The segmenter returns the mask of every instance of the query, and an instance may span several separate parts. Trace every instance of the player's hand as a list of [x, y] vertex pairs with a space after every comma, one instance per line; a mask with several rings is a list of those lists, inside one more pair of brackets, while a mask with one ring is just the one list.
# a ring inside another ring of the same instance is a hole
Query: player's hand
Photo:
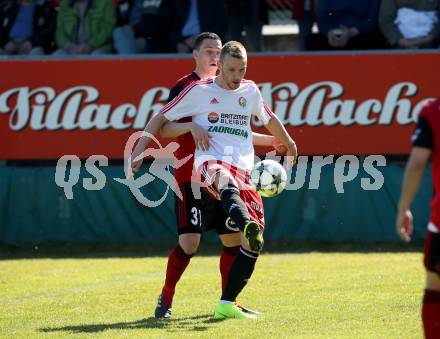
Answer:
[[294, 141], [293, 141], [288, 144], [287, 149], [286, 155], [292, 166], [296, 165], [298, 153], [297, 155], [297, 149], [296, 145]]
[[192, 122], [191, 127], [191, 133], [193, 137], [196, 148], [202, 150], [202, 151], [206, 151], [209, 149], [210, 145], [210, 140], [211, 136], [209, 135], [207, 131], [200, 126]]
[[131, 166], [132, 170], [134, 173], [138, 172], [143, 162], [143, 159], [135, 160], [137, 159], [133, 158], [131, 160]]
[[143, 162], [143, 157], [141, 156], [138, 160], [138, 158], [142, 153], [143, 148], [137, 146], [129, 159], [129, 165], [131, 169], [131, 174], [130, 171], [128, 176], [131, 177], [132, 174], [138, 172]]
[[408, 242], [411, 240], [411, 236], [413, 232], [413, 217], [411, 212], [408, 208], [407, 210], [399, 211], [397, 216], [396, 225], [396, 230], [398, 235], [403, 241]]

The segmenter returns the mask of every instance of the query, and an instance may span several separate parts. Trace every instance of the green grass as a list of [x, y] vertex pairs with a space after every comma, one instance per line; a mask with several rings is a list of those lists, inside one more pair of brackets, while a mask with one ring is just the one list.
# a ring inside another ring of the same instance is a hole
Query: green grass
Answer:
[[212, 320], [212, 313], [219, 296], [218, 256], [195, 256], [178, 286], [174, 300], [173, 319], [168, 321], [157, 321], [151, 317], [164, 277], [165, 257], [130, 258], [16, 259], [0, 261], [0, 337], [15, 338], [109, 337], [126, 338], [288, 338], [422, 338], [422, 333], [419, 312], [424, 280], [421, 253], [329, 253], [279, 254], [264, 254], [260, 258], [253, 276], [240, 297], [239, 302], [264, 313], [259, 319], [231, 320], [217, 322]]

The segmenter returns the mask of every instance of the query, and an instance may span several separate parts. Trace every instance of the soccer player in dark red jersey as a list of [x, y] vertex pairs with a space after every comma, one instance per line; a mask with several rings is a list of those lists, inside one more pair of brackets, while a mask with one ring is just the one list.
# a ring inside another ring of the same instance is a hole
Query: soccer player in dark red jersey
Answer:
[[[176, 212], [178, 231], [178, 244], [169, 255], [164, 286], [158, 300], [158, 304], [155, 311], [155, 318], [170, 318], [172, 307], [172, 301], [177, 283], [188, 265], [192, 256], [197, 252], [202, 233], [211, 229], [216, 229], [223, 246], [220, 256], [220, 267], [222, 290], [226, 285], [230, 269], [240, 249], [240, 231], [217, 202], [211, 198], [207, 192], [201, 189], [202, 199], [195, 199], [193, 195], [191, 179], [193, 172], [193, 157], [188, 162], [174, 171], [176, 181], [183, 196], [183, 200], [176, 198]], [[207, 79], [216, 75], [220, 53], [222, 45], [220, 38], [214, 33], [205, 32], [200, 34], [196, 39], [193, 54], [196, 65], [195, 70], [190, 74], [180, 79], [171, 90], [168, 101], [172, 100], [183, 90], [193, 83], [202, 79]], [[196, 147], [206, 151], [209, 147], [209, 136], [207, 131], [196, 124], [192, 122], [192, 118], [184, 118], [176, 122], [167, 122], [161, 129], [161, 137], [176, 138], [180, 146], [175, 153], [176, 159], [182, 159], [190, 154], [194, 154]], [[259, 146], [271, 146], [282, 152], [284, 147], [273, 136], [253, 133], [253, 144]], [[253, 311], [238, 305], [245, 312], [253, 313]], [[215, 109], [216, 102], [212, 101], [213, 109]]]
[[417, 127], [412, 137], [413, 147], [406, 167], [398, 209], [396, 224], [397, 233], [403, 241], [409, 242], [413, 231], [413, 217], [410, 210], [410, 206], [420, 186], [425, 168], [431, 156], [433, 164], [432, 179], [435, 194], [432, 200], [430, 218], [427, 229], [424, 252], [424, 265], [426, 269], [426, 288], [424, 294], [422, 309], [422, 319], [426, 339], [440, 339], [440, 98], [424, 107], [419, 116]]

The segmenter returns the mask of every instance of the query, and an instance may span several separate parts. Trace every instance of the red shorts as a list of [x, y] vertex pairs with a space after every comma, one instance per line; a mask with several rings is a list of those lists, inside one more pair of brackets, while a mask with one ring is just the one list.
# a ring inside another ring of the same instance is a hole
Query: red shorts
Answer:
[[218, 190], [213, 186], [213, 181], [216, 174], [223, 171], [229, 175], [234, 185], [240, 189], [240, 196], [247, 208], [250, 218], [260, 224], [264, 229], [264, 208], [262, 198], [252, 187], [249, 182], [249, 173], [230, 164], [218, 160], [216, 161], [208, 161], [203, 163], [200, 167], [199, 173], [204, 187], [214, 199], [220, 200], [220, 196]]

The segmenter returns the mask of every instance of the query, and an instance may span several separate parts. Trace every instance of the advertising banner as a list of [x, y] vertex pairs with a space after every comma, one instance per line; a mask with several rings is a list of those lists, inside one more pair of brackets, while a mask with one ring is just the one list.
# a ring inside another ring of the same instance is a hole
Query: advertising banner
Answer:
[[[389, 54], [319, 54], [250, 56], [246, 78], [257, 82], [267, 104], [278, 116], [297, 143], [299, 153], [305, 155], [324, 154], [407, 154], [410, 148], [410, 139], [418, 114], [426, 102], [440, 95], [437, 70], [440, 60], [440, 53]], [[0, 60], [0, 159], [57, 159], [63, 155], [73, 154], [85, 159], [91, 155], [104, 155], [112, 159], [122, 159], [125, 143], [132, 132], [143, 129], [148, 120], [161, 109], [166, 102], [170, 89], [178, 79], [192, 71], [194, 62], [191, 58], [171, 58], [44, 60]], [[255, 132], [268, 133], [258, 121], [254, 121]]]

